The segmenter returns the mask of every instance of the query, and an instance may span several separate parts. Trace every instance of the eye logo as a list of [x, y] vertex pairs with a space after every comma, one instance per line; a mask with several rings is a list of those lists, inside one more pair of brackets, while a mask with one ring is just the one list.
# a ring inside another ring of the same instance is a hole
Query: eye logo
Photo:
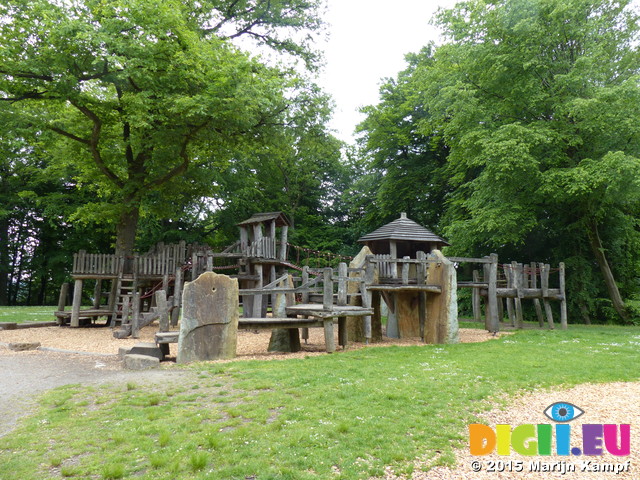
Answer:
[[568, 402], [556, 402], [545, 409], [544, 414], [550, 419], [557, 422], [569, 422], [581, 416], [584, 412], [582, 409]]

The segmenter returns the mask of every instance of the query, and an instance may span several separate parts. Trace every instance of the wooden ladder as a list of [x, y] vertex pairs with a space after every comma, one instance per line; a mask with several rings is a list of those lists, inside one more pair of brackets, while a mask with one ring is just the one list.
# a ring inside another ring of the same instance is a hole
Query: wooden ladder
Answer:
[[132, 312], [132, 302], [134, 293], [137, 291], [137, 286], [138, 282], [135, 275], [119, 275], [117, 290], [118, 294], [114, 314], [111, 320], [111, 327], [115, 327], [117, 322], [124, 324], [130, 323], [129, 318]]

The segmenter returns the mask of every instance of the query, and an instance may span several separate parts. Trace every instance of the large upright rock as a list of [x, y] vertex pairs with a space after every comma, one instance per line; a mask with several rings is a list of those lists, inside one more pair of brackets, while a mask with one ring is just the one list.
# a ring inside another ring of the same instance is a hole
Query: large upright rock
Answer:
[[180, 329], [177, 358], [178, 363], [234, 358], [236, 354], [238, 322], [238, 281], [225, 275], [220, 275], [213, 272], [205, 272], [194, 281], [185, 283], [183, 295], [183, 311]]
[[442, 294], [427, 294], [427, 321], [425, 327], [425, 342], [439, 344], [459, 342], [459, 332], [457, 302], [457, 276], [454, 265], [438, 250], [434, 250], [429, 257], [438, 261], [429, 265], [427, 277], [428, 283], [442, 286]]
[[[365, 342], [364, 317], [360, 316], [347, 317], [347, 322], [348, 340], [356, 342]], [[366, 257], [373, 254], [368, 246], [364, 246], [358, 254], [353, 259], [349, 264], [349, 268], [353, 269], [365, 267]], [[362, 306], [362, 298], [353, 294], [359, 293], [359, 283], [350, 280], [347, 284], [347, 291], [350, 297], [349, 305]], [[381, 328], [375, 328], [379, 322], [372, 322], [372, 341], [377, 342], [382, 340], [382, 333]], [[357, 272], [350, 272], [349, 277], [353, 279], [362, 276]], [[373, 283], [378, 283], [377, 272]]]

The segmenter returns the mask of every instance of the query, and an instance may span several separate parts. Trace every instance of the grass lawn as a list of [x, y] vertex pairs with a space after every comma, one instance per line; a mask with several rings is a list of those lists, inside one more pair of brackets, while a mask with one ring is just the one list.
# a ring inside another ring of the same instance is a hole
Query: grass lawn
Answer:
[[528, 330], [485, 343], [436, 346], [373, 348], [297, 360], [241, 362], [191, 365], [197, 379], [188, 384], [157, 389], [134, 384], [118, 387], [62, 387], [43, 396], [41, 410], [0, 442], [0, 479], [11, 480], [62, 478], [137, 479], [362, 479], [383, 474], [385, 465], [392, 465], [397, 472], [411, 472], [414, 457], [440, 455], [440, 463], [453, 461], [452, 448], [466, 446], [466, 429], [477, 413], [487, 409], [490, 401], [518, 391], [557, 385], [569, 386], [586, 382], [631, 381], [640, 379], [638, 359], [640, 328], [571, 326], [567, 331]]
[[11, 307], [0, 307], [0, 322], [24, 323], [27, 322], [56, 321], [53, 312], [57, 310], [57, 306], [13, 306]]

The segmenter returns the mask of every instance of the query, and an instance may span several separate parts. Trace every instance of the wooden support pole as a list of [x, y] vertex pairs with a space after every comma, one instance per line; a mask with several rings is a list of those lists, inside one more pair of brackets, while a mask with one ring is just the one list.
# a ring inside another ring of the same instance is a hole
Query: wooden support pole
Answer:
[[[57, 311], [63, 312], [65, 310], [67, 295], [68, 297], [69, 283], [65, 282], [61, 286], [58, 302]], [[60, 325], [64, 325], [64, 318], [56, 316], [56, 322]]]
[[177, 266], [175, 274], [173, 302], [173, 309], [171, 313], [171, 322], [170, 322], [172, 326], [177, 326], [179, 321], [182, 303], [183, 276], [182, 268], [179, 266]]
[[[472, 288], [472, 303], [473, 315], [474, 321], [479, 323], [482, 317], [481, 306], [481, 297], [479, 288]], [[480, 283], [480, 274], [478, 270], [473, 270], [472, 277], [473, 283], [476, 284]]]
[[254, 253], [256, 257], [263, 257], [263, 241], [262, 224], [259, 223], [254, 225], [254, 235], [253, 244], [255, 247]]
[[137, 290], [133, 295], [132, 304], [132, 323], [131, 334], [132, 338], [137, 339], [139, 338], [140, 309], [140, 294]]
[[335, 352], [336, 348], [334, 334], [333, 318], [329, 318], [324, 320], [323, 325], [324, 323], [324, 332], [326, 349], [329, 354]]
[[[419, 292], [418, 297], [419, 335], [423, 342], [425, 339], [425, 333], [427, 317], [427, 299], [426, 292]], [[416, 257], [421, 263], [418, 264], [416, 270], [416, 281], [417, 285], [422, 285], [426, 284], [427, 276], [427, 265], [425, 261], [427, 256], [425, 252], [421, 251], [417, 251]], [[404, 270], [403, 272], [403, 281], [404, 279]]]
[[[514, 303], [512, 298], [506, 298], [505, 300], [508, 317], [509, 321], [512, 326], [515, 326], [516, 322], [516, 318], [514, 310]], [[514, 277], [512, 267], [508, 265], [503, 265], [503, 269], [507, 283], [507, 288], [514, 288]]]
[[[262, 317], [262, 312], [263, 296], [258, 294], [259, 295], [253, 295], [252, 315], [257, 318]], [[258, 277], [255, 287], [257, 289], [263, 288], [263, 266], [260, 264], [255, 264], [254, 267], [256, 276]]]
[[332, 272], [332, 268], [327, 267], [323, 269], [323, 309], [329, 311], [333, 310], [333, 289]]
[[[338, 283], [337, 306], [345, 306], [347, 303], [347, 289], [348, 267], [346, 263], [340, 262], [338, 269]], [[348, 342], [347, 333], [347, 317], [338, 317], [338, 329], [339, 345], [346, 349]]]
[[562, 297], [560, 305], [560, 320], [562, 329], [568, 329], [567, 308], [565, 277], [565, 265], [563, 261], [559, 265], [559, 283], [560, 293]]
[[131, 297], [127, 295], [123, 297], [122, 315], [121, 324], [122, 325], [129, 324], [130, 305], [130, 301]]
[[168, 313], [168, 305], [167, 298], [165, 290], [159, 290], [154, 293], [156, 303], [156, 307], [159, 315], [158, 323], [159, 321], [159, 332], [169, 332], [169, 325], [170, 321]]
[[397, 259], [397, 245], [395, 240], [390, 240], [389, 244], [390, 248], [390, 258], [392, 261], [390, 264], [390, 276], [393, 278], [398, 278], [397, 262], [393, 261]]
[[96, 281], [94, 289], [93, 308], [95, 309], [99, 309], [100, 308], [102, 293], [102, 280], [100, 279], [96, 279]]
[[200, 273], [199, 271], [198, 260], [198, 254], [194, 251], [192, 254], [192, 263], [191, 276], [191, 280], [193, 281], [197, 279]]
[[76, 279], [74, 286], [72, 309], [70, 324], [71, 327], [79, 327], [79, 319], [81, 303], [82, 299], [83, 281], [82, 279]]
[[[271, 265], [270, 267], [270, 271], [269, 282], [272, 283], [276, 282], [277, 278], [276, 266], [275, 265]], [[272, 309], [272, 313], [275, 311], [277, 299], [277, 294], [273, 293], [270, 296], [271, 307]], [[272, 223], [273, 226], [276, 223]], [[269, 298], [269, 296], [266, 297]]]
[[512, 271], [514, 283], [514, 288], [515, 286], [517, 294], [514, 300], [515, 311], [516, 321], [516, 327], [521, 330], [524, 326], [523, 319], [523, 314], [521, 298], [522, 298], [523, 278], [523, 265], [514, 261], [512, 264]]
[[553, 314], [549, 300], [549, 279], [550, 267], [547, 263], [541, 266], [541, 283], [543, 300], [544, 308], [550, 330], [555, 328], [554, 324]]
[[490, 256], [491, 263], [489, 265], [489, 276], [488, 299], [488, 305], [490, 313], [489, 315], [490, 331], [495, 332], [499, 331], [499, 324], [497, 302], [497, 279], [498, 259], [498, 255], [493, 252]]
[[[538, 270], [537, 263], [533, 262], [530, 265], [530, 285], [532, 289], [537, 289], [537, 284]], [[540, 327], [544, 327], [544, 318], [540, 301], [537, 297], [533, 301], [536, 314]]]
[[365, 259], [364, 272], [364, 276], [360, 284], [360, 290], [363, 308], [371, 308], [375, 311], [373, 316], [368, 315], [364, 317], [364, 331], [365, 343], [369, 344], [373, 338], [374, 320], [379, 324], [380, 338], [382, 329], [381, 323], [380, 302], [380, 296], [379, 292], [373, 292], [366, 287], [373, 284], [375, 277], [375, 266], [373, 262], [373, 256], [367, 256]]
[[57, 311], [61, 311], [61, 312], [65, 310], [67, 295], [68, 297], [69, 284], [70, 283], [66, 282], [61, 285], [61, 287], [58, 302]]
[[280, 245], [279, 258], [282, 262], [287, 260], [287, 253], [288, 247], [287, 243], [288, 233], [288, 226], [285, 225], [281, 227], [281, 236]]
[[[309, 266], [305, 265], [302, 270], [301, 276], [301, 280], [303, 285], [309, 282]], [[301, 303], [306, 304], [309, 302], [309, 288], [304, 288], [301, 294]], [[307, 345], [308, 344], [309, 334], [309, 329], [305, 327], [306, 328], [302, 328], [301, 336]]]

